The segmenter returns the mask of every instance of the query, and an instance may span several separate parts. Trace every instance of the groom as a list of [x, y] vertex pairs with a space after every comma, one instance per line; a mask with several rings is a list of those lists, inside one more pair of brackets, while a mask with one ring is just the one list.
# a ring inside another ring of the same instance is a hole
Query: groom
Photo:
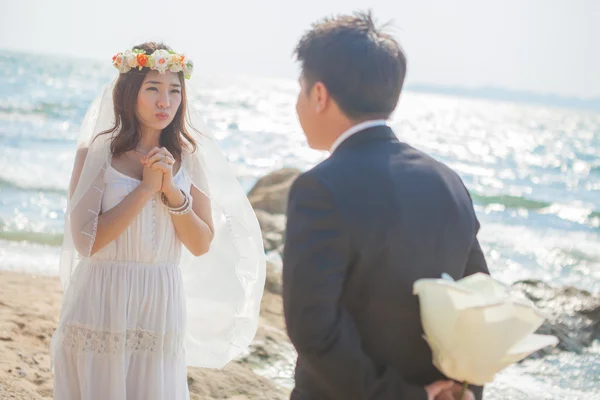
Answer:
[[[476, 236], [479, 227], [468, 191], [452, 170], [398, 139], [386, 122], [396, 107], [406, 73], [406, 59], [397, 42], [375, 26], [369, 13], [359, 13], [320, 21], [299, 42], [295, 53], [302, 69], [296, 112], [311, 148], [332, 152], [329, 158], [297, 179], [290, 192], [283, 274], [283, 293], [285, 317], [289, 335], [298, 353], [294, 389], [290, 398], [299, 400], [434, 399], [459, 398], [460, 385], [448, 380], [433, 365], [430, 349], [422, 337], [418, 298], [412, 294], [413, 283], [420, 278], [439, 278], [444, 272], [456, 279], [478, 272], [489, 272]], [[474, 388], [475, 397], [481, 399], [482, 388]]]

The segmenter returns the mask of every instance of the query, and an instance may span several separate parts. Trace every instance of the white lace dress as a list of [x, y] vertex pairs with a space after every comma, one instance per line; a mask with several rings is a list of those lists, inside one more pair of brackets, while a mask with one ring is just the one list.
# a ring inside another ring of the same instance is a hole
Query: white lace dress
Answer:
[[[189, 399], [184, 342], [186, 327], [186, 312], [185, 297], [179, 265], [182, 245], [177, 236], [170, 215], [157, 194], [146, 205], [129, 227], [114, 241], [88, 259], [84, 259], [75, 272], [65, 297], [58, 329], [55, 334], [55, 400], [178, 400]], [[109, 167], [104, 171], [105, 186], [102, 201], [102, 211], [107, 211], [118, 204], [142, 182]], [[188, 175], [182, 166], [174, 178], [177, 186], [189, 193], [191, 184]]]

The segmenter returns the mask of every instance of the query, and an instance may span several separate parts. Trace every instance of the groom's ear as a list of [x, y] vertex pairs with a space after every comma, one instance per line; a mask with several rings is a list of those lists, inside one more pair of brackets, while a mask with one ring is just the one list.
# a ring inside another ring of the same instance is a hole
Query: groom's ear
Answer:
[[316, 112], [321, 112], [325, 110], [328, 106], [330, 101], [330, 97], [329, 92], [327, 88], [323, 82], [317, 81], [313, 86], [311, 93], [311, 99], [315, 107]]

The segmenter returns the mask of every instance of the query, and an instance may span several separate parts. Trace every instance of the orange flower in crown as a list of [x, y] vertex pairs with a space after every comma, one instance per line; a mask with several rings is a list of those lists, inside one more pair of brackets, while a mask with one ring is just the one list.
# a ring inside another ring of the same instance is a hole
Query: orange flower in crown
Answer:
[[148, 61], [148, 57], [147, 55], [142, 53], [138, 53], [136, 56], [137, 62], [141, 70], [141, 68], [146, 66]]
[[163, 74], [168, 70], [174, 73], [183, 72], [186, 79], [190, 79], [193, 72], [193, 62], [184, 55], [162, 49], [154, 51], [150, 56], [143, 50], [136, 49], [132, 51], [128, 50], [122, 53], [117, 53], [112, 60], [114, 66], [118, 69], [120, 73], [126, 73], [133, 69], [149, 68]]

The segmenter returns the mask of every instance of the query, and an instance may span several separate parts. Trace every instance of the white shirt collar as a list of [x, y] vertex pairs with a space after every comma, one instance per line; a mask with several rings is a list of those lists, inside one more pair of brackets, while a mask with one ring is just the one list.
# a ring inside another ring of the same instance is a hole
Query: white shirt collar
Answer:
[[330, 153], [333, 153], [341, 144], [343, 142], [353, 135], [357, 133], [366, 129], [378, 126], [387, 126], [387, 121], [383, 119], [377, 120], [371, 120], [365, 121], [353, 126], [349, 129], [343, 133], [335, 140], [330, 149]]

